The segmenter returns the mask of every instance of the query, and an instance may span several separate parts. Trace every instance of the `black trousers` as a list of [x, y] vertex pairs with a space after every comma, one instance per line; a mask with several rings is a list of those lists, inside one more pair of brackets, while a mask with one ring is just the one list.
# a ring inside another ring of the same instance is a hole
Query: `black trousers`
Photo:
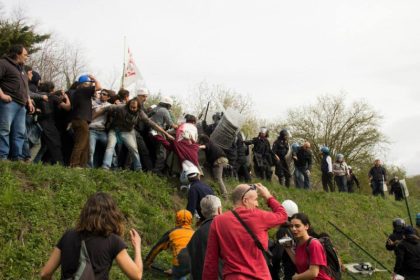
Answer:
[[49, 154], [51, 163], [54, 164], [59, 164], [63, 165], [64, 163], [62, 151], [61, 139], [60, 134], [55, 124], [54, 120], [48, 118], [39, 120], [42, 130], [43, 128], [41, 139], [43, 145], [45, 145]]
[[333, 174], [331, 173], [322, 172], [322, 182], [323, 188], [325, 192], [332, 191], [330, 192], [335, 192], [335, 186], [334, 186], [332, 178], [333, 178]]

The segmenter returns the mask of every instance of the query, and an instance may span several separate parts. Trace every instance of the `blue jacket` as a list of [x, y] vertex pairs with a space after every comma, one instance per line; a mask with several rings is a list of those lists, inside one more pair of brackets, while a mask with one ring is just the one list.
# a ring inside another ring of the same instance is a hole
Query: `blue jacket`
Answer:
[[200, 202], [202, 198], [203, 198], [207, 195], [214, 195], [214, 193], [212, 189], [207, 185], [201, 181], [200, 180], [196, 180], [192, 182], [191, 181], [190, 188], [188, 194], [188, 201], [186, 209], [192, 213], [194, 215], [195, 210], [197, 210], [198, 216], [199, 214], [201, 220], [204, 220], [204, 217], [201, 212]]

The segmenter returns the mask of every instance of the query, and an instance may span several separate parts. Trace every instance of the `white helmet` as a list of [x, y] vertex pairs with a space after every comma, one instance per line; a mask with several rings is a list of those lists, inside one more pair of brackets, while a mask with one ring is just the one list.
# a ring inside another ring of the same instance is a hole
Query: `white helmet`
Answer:
[[161, 99], [160, 103], [168, 104], [168, 105], [172, 106], [173, 104], [173, 99], [168, 96], [165, 96]]
[[290, 200], [286, 200], [282, 202], [282, 205], [285, 209], [289, 218], [300, 211], [298, 211], [298, 207], [297, 205], [294, 201]]
[[188, 177], [194, 177], [201, 173], [200, 172], [196, 166], [191, 162], [187, 160], [184, 160], [182, 164], [183, 170], [185, 171], [185, 175]]
[[138, 96], [148, 96], [149, 94], [149, 92], [147, 88], [142, 88], [138, 90], [137, 93]]

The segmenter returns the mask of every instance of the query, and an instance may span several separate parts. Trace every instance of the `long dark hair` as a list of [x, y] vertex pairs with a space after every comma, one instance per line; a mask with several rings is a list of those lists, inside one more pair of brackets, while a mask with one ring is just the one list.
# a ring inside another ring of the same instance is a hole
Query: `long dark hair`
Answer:
[[124, 232], [124, 217], [117, 207], [116, 203], [109, 194], [102, 192], [97, 192], [89, 197], [81, 212], [75, 229], [80, 232], [85, 231], [95, 235], [108, 236], [112, 233], [122, 236]]
[[316, 233], [311, 225], [310, 221], [307, 215], [301, 212], [298, 213], [294, 214], [293, 214], [290, 219], [290, 220], [297, 219], [301, 221], [303, 225], [308, 226], [309, 226], [308, 233], [310, 236], [318, 238], [319, 236], [320, 235]]

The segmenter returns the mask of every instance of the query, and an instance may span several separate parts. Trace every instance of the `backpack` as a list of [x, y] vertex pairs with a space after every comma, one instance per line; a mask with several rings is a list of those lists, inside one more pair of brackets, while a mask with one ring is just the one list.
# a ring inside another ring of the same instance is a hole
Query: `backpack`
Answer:
[[[323, 247], [325, 251], [327, 259], [327, 265], [326, 267], [322, 267], [327, 274], [334, 280], [341, 280], [341, 271], [340, 264], [337, 253], [332, 244], [330, 239], [327, 237], [322, 237], [318, 239]], [[308, 247], [313, 238], [310, 238], [307, 242], [306, 247], [305, 249], [308, 256], [308, 267], [310, 263], [310, 258], [309, 249]]]
[[85, 240], [81, 240], [81, 246], [79, 260], [79, 264], [77, 269], [72, 278], [71, 278], [65, 280], [95, 280], [95, 276], [94, 272], [88, 253], [85, 242]]

